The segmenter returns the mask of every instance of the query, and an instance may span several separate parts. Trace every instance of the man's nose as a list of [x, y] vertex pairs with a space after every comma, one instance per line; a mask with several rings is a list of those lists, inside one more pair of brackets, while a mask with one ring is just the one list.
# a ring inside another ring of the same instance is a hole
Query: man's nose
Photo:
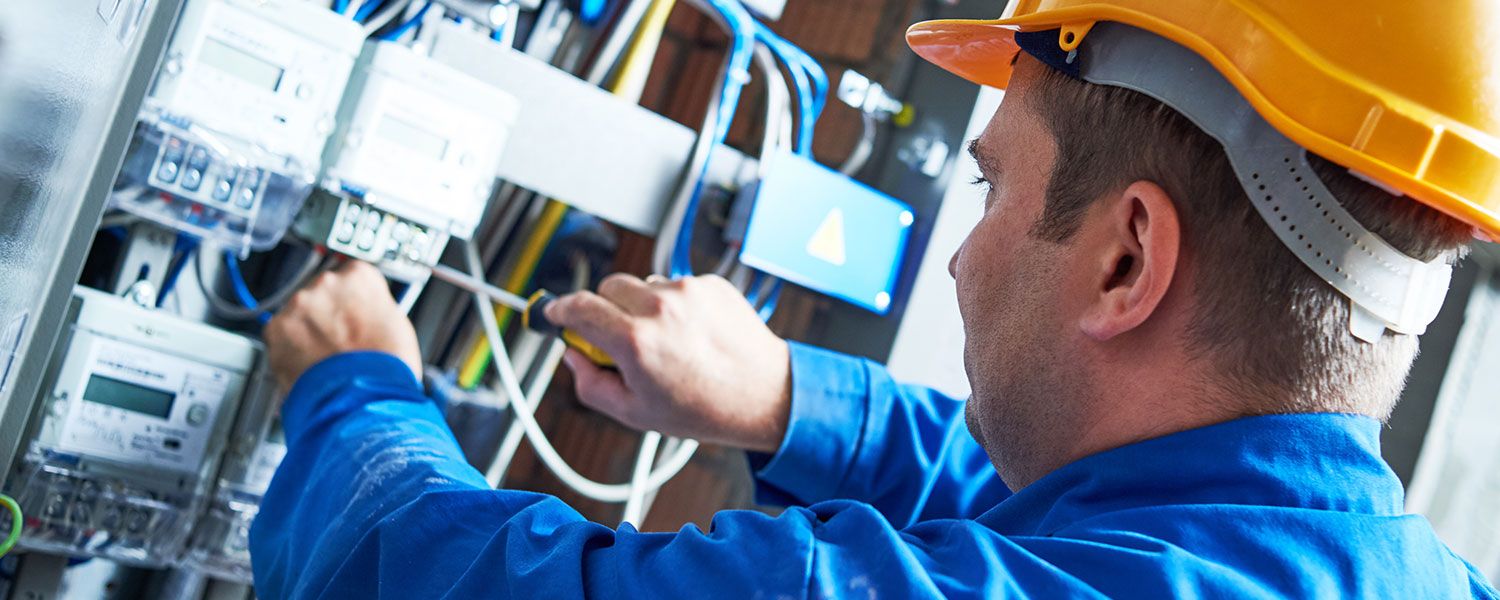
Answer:
[[961, 245], [950, 257], [948, 264], [948, 272], [952, 278], [956, 279], [956, 266], [959, 254], [962, 249]]

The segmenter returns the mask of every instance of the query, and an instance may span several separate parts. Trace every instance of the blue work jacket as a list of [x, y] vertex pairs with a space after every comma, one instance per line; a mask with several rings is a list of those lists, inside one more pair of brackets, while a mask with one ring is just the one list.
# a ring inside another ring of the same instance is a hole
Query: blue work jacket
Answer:
[[554, 598], [593, 597], [786, 598], [1041, 597], [1431, 598], [1497, 597], [1483, 577], [1439, 541], [1424, 517], [1403, 514], [1402, 485], [1378, 455], [1379, 422], [1359, 416], [1311, 414], [1246, 418], [1132, 444], [1075, 461], [1011, 495], [963, 424], [962, 402], [925, 389], [896, 384], [878, 364], [794, 344], [792, 417], [783, 447], [772, 457], [754, 457], [759, 498], [790, 507], [775, 517], [752, 511], [721, 511], [707, 533], [690, 524], [676, 533], [646, 533], [589, 522], [555, 496], [492, 488], [466, 463], [441, 414], [403, 363], [389, 355], [365, 352], [335, 356], [310, 369], [294, 387], [282, 408], [288, 449], [250, 533], [257, 592], [264, 598]]

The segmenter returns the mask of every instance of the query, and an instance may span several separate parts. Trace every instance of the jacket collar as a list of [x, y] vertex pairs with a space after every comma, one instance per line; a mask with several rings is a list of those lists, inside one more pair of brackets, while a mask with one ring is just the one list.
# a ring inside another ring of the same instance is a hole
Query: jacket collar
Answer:
[[1381, 515], [1402, 515], [1403, 491], [1400, 481], [1379, 456], [1379, 422], [1368, 417], [1338, 414], [1303, 414], [1249, 417], [1130, 444], [1080, 459], [1051, 473], [1010, 497], [980, 517], [979, 522], [1005, 535], [1047, 535], [1083, 519], [1110, 512], [1154, 506], [1220, 504], [1300, 508]]

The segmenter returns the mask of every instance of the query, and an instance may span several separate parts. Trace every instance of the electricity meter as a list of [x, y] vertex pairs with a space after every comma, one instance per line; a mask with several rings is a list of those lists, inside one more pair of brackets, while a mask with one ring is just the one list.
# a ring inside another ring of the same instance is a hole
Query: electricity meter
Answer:
[[194, 568], [224, 580], [252, 583], [249, 549], [249, 529], [259, 510], [260, 502], [287, 450], [284, 434], [277, 413], [280, 398], [270, 386], [263, 386], [243, 408], [233, 430], [217, 485], [209, 501], [208, 507], [192, 535], [184, 562]]
[[97, 556], [145, 566], [169, 565], [179, 557], [217, 471], [229, 428], [262, 351], [255, 342], [208, 326], [135, 305], [119, 297], [76, 287], [69, 311], [69, 328], [52, 359], [28, 432], [30, 442], [9, 483], [26, 516], [21, 543], [26, 548], [59, 554]]
[[471, 238], [490, 196], [503, 147], [520, 108], [515, 97], [401, 45], [385, 42], [370, 42], [357, 62], [339, 112], [338, 125], [325, 151], [320, 185], [326, 193], [317, 193], [299, 218], [298, 233], [339, 252], [377, 264], [396, 279], [417, 279], [437, 260], [449, 237]]
[[279, 240], [314, 185], [325, 140], [333, 130], [338, 103], [365, 35], [358, 24], [323, 7], [300, 0], [191, 0], [186, 6], [142, 110], [111, 203], [116, 207], [242, 251], [268, 249]]

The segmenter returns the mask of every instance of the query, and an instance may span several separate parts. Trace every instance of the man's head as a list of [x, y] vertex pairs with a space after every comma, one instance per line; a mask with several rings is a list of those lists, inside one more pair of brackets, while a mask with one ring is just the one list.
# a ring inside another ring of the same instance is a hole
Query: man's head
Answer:
[[[967, 332], [966, 361], [975, 393], [969, 409], [970, 428], [990, 452], [1007, 483], [1016, 488], [1075, 458], [1134, 440], [1245, 415], [1291, 412], [1348, 412], [1384, 418], [1395, 403], [1416, 350], [1416, 338], [1386, 333], [1378, 343], [1363, 343], [1349, 334], [1349, 303], [1286, 249], [1254, 210], [1219, 144], [1169, 107], [1135, 92], [1077, 81], [1022, 54], [1007, 99], [973, 149], [990, 184], [984, 216], [952, 263]], [[1399, 249], [1420, 260], [1456, 255], [1469, 236], [1469, 228], [1417, 203], [1393, 196], [1314, 156], [1315, 172], [1352, 215]]]

